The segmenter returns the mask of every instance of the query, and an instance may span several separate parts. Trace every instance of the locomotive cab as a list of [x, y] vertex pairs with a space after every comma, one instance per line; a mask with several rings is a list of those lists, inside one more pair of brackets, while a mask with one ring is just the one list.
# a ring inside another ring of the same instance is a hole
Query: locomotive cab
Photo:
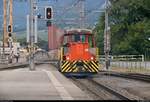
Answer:
[[62, 47], [62, 53], [61, 64], [60, 71], [64, 73], [97, 73], [99, 69], [99, 65], [97, 59], [96, 47], [95, 44], [94, 37], [91, 31], [80, 31], [73, 30], [66, 32], [63, 36], [61, 41]]

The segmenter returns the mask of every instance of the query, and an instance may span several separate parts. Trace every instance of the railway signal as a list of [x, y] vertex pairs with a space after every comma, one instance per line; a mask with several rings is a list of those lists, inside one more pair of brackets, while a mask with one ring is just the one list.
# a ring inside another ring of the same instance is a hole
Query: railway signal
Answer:
[[12, 28], [11, 25], [8, 25], [8, 32], [12, 32]]
[[45, 7], [45, 19], [49, 20], [52, 19], [52, 7]]
[[7, 34], [9, 35], [7, 36], [12, 37], [12, 34], [10, 33]]

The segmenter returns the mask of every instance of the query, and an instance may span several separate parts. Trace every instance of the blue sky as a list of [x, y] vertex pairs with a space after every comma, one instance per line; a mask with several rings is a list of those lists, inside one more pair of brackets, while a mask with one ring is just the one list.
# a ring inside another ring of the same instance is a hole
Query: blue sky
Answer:
[[[61, 20], [59, 19], [72, 18], [78, 19], [79, 13], [77, 11], [77, 7], [75, 8], [69, 8], [71, 5], [76, 4], [74, 3], [78, 1], [76, 0], [39, 0], [38, 4], [39, 8], [37, 12], [42, 13], [40, 14], [44, 15], [44, 6], [53, 6], [54, 10], [54, 17], [56, 21]], [[14, 25], [16, 30], [19, 29], [25, 29], [26, 25], [26, 15], [29, 14], [29, 2], [17, 2], [20, 0], [14, 0], [13, 5], [14, 3], [13, 11], [14, 21]], [[86, 0], [85, 5], [87, 11], [90, 10], [99, 10], [104, 3], [105, 0]], [[86, 20], [87, 24], [90, 24], [88, 25], [93, 26], [96, 21], [97, 23], [100, 13], [89, 13]], [[2, 24], [3, 20], [2, 21], [3, 17], [2, 15], [3, 13], [3, 5], [2, 7], [3, 0], [0, 0], [0, 24]], [[45, 22], [43, 21], [39, 21], [40, 25], [39, 26], [43, 25], [44, 28], [45, 26]], [[66, 10], [68, 7], [68, 11], [62, 12], [65, 8]], [[63, 26], [65, 22], [58, 22], [61, 23]], [[0, 25], [1, 28], [0, 29], [2, 29], [2, 25]], [[56, 24], [59, 25], [61, 24]], [[68, 26], [70, 25], [65, 25]]]

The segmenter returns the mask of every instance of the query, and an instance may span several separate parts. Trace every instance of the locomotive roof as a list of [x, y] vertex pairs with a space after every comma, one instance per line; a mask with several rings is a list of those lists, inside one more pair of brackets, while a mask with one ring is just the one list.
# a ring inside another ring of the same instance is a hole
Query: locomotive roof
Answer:
[[70, 35], [81, 34], [88, 35], [92, 35], [92, 30], [86, 29], [68, 29], [70, 30], [66, 30], [65, 35], [64, 33], [65, 36]]
[[92, 30], [88, 29], [68, 29], [70, 30], [66, 30], [66, 34], [75, 34], [79, 33], [92, 34]]

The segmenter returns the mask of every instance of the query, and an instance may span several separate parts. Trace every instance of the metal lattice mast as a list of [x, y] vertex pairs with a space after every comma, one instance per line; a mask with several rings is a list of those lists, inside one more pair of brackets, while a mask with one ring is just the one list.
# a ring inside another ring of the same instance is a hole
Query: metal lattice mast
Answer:
[[109, 4], [108, 6], [109, 0], [106, 0], [105, 5], [106, 5], [105, 12], [105, 24], [104, 37], [104, 46], [105, 60], [105, 66], [108, 71], [110, 64], [109, 54], [110, 52], [110, 28], [108, 22], [109, 24], [108, 16]]
[[85, 0], [79, 0], [78, 5], [79, 3], [79, 7], [80, 17], [80, 28], [85, 28]]

